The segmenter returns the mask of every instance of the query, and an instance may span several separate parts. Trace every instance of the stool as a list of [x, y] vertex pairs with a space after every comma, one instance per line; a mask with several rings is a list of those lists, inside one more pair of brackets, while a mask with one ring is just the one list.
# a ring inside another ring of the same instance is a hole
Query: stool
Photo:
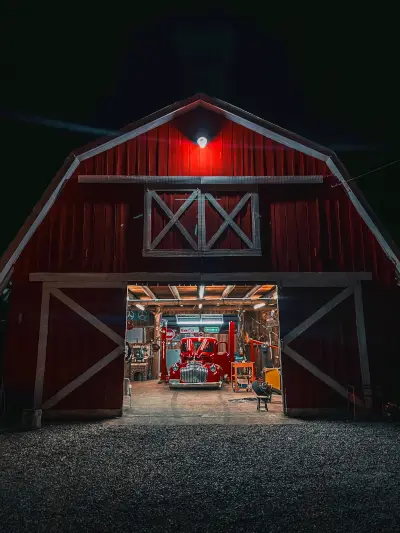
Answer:
[[265, 411], [268, 411], [268, 407], [267, 402], [269, 398], [268, 396], [257, 396], [257, 411], [260, 411], [261, 409], [261, 400], [265, 401], [264, 402], [265, 407]]

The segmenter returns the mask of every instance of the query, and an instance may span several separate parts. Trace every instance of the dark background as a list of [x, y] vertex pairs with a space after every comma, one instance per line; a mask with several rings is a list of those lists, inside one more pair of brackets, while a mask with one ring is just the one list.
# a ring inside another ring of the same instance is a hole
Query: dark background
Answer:
[[[352, 11], [337, 4], [320, 4], [306, 10], [284, 3], [281, 11], [275, 10], [266, 2], [263, 9], [240, 2], [238, 8], [211, 10], [199, 1], [187, 7], [167, 3], [142, 5], [130, 3], [91, 4], [18, 2], [5, 0], [0, 9], [0, 48], [1, 194], [2, 198], [0, 252], [4, 250], [71, 150], [178, 100], [200, 92], [215, 96], [337, 151], [354, 177], [400, 158], [398, 126], [400, 116], [398, 58], [399, 48], [397, 19], [395, 11], [364, 8]], [[361, 178], [357, 182], [395, 240], [400, 244], [400, 226], [398, 212], [400, 163]]]

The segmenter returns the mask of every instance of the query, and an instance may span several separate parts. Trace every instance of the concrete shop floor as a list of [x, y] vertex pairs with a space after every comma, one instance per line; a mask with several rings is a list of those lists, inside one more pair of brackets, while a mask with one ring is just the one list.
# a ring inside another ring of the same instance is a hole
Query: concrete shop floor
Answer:
[[165, 384], [158, 384], [157, 380], [140, 382], [133, 382], [131, 402], [129, 396], [124, 396], [124, 417], [108, 422], [112, 424], [154, 424], [163, 425], [190, 424], [286, 424], [303, 423], [287, 417], [282, 413], [282, 400], [280, 395], [273, 394], [272, 402], [268, 404], [268, 413], [263, 410], [257, 411], [256, 395], [252, 392], [241, 391], [236, 393], [232, 391], [231, 385], [225, 384], [221, 390], [193, 389], [178, 389], [172, 390]]

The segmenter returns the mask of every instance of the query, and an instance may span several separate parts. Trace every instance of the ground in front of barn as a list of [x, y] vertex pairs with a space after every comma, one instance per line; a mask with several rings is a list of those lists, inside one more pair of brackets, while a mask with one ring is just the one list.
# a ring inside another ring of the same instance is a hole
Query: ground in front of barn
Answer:
[[[148, 416], [143, 424], [138, 423], [139, 416], [128, 421], [129, 415], [117, 423], [113, 421], [73, 424], [51, 424], [36, 432], [0, 434], [0, 530], [11, 533], [28, 532], [169, 532], [309, 532], [396, 533], [400, 530], [399, 463], [400, 446], [399, 428], [394, 425], [336, 422], [264, 423], [274, 413], [257, 413], [265, 417], [245, 424], [236, 423], [226, 417], [224, 423], [185, 423], [168, 414], [168, 423], [151, 424]], [[166, 411], [177, 409], [170, 403], [165, 406]]]

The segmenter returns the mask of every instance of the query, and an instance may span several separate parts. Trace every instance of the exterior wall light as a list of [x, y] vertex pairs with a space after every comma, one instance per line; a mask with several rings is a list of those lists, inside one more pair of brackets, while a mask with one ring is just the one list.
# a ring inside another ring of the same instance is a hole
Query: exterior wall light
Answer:
[[197, 144], [198, 144], [200, 148], [204, 148], [207, 144], [207, 139], [204, 137], [199, 137], [197, 140]]

